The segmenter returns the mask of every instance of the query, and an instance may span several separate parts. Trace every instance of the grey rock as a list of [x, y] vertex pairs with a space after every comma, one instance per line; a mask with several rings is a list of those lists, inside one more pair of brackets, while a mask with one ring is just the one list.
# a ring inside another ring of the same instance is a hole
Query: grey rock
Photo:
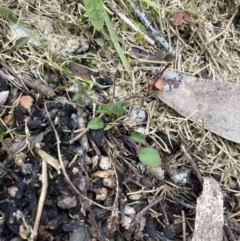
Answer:
[[70, 237], [69, 241], [91, 241], [91, 239], [89, 231], [87, 227], [83, 225], [82, 224], [79, 228], [75, 229]]

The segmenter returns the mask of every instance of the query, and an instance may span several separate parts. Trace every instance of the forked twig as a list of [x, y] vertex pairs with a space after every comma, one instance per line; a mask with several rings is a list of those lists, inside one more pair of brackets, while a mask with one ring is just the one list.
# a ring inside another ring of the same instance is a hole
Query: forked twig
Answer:
[[162, 200], [162, 196], [159, 196], [159, 197], [154, 200], [154, 201], [149, 204], [139, 212], [137, 214], [135, 217], [135, 221], [134, 219], [135, 224], [136, 224], [140, 223], [141, 219], [151, 207], [152, 207]]

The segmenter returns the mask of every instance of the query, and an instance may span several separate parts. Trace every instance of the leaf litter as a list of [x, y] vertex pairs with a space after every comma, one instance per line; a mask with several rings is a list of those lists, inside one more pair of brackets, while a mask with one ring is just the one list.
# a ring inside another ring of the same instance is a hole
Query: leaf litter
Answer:
[[[16, 165], [4, 148], [0, 148], [0, 157], [3, 162], [0, 168], [1, 189], [3, 193], [0, 208], [5, 220], [1, 234], [7, 241], [19, 235], [23, 239], [49, 240], [53, 238], [63, 240], [90, 240], [90, 237], [99, 240], [178, 240], [193, 238], [195, 225], [195, 231], [205, 231], [208, 225], [202, 225], [195, 214], [197, 198], [201, 195], [202, 189], [201, 180], [209, 176], [224, 190], [224, 207], [218, 200], [212, 201], [220, 206], [219, 214], [224, 215], [225, 223], [223, 230], [223, 240], [236, 240], [239, 234], [239, 229], [237, 225], [239, 213], [239, 150], [237, 126], [237, 107], [227, 105], [238, 91], [237, 85], [239, 81], [239, 55], [237, 47], [239, 36], [239, 20], [237, 3], [222, 1], [202, 1], [196, 5], [194, 1], [183, 1], [180, 8], [178, 1], [170, 1], [160, 4], [156, 1], [136, 1], [134, 9], [129, 1], [121, 2], [108, 0], [104, 7], [110, 16], [105, 15], [110, 35], [105, 27], [100, 32], [93, 30], [83, 3], [45, 1], [17, 2], [8, 6], [12, 8], [8, 16], [14, 21], [7, 21], [7, 8], [1, 14], [1, 39], [2, 43], [0, 92], [9, 91], [6, 102], [0, 106], [1, 120], [1, 138], [13, 152], [25, 152], [22, 165]], [[103, 105], [110, 106], [113, 98], [123, 106], [123, 116], [115, 121], [110, 115], [100, 114], [103, 121], [110, 126], [108, 130], [86, 130], [89, 121], [100, 116], [97, 106], [85, 106], [84, 95], [75, 103], [71, 102], [72, 93], [68, 92], [69, 87], [85, 78], [83, 82], [105, 97]], [[161, 167], [151, 168], [140, 163], [135, 149], [123, 142], [117, 135], [129, 136], [141, 128], [146, 141], [142, 145], [146, 148], [153, 148], [160, 153], [162, 161]], [[30, 29], [42, 44], [27, 40], [26, 31], [23, 36], [14, 37], [9, 31], [17, 18], [12, 13], [20, 17], [24, 24], [24, 29]], [[134, 47], [145, 48], [152, 57], [161, 51], [161, 40], [164, 46], [171, 51], [171, 58], [139, 58], [130, 50]], [[101, 89], [87, 80], [110, 75], [113, 80], [113, 87]], [[54, 159], [53, 167], [37, 156], [36, 142], [40, 142], [40, 148]], [[25, 108], [18, 103], [22, 93], [34, 97], [30, 107]], [[139, 27], [139, 17], [142, 22], [140, 30], [146, 41], [142, 41], [140, 46], [136, 46], [139, 28], [125, 26], [130, 22]], [[161, 77], [154, 80], [152, 72], [154, 68], [161, 72], [170, 60], [171, 64]], [[67, 206], [64, 210], [56, 204], [67, 200], [76, 200], [76, 206]], [[15, 118], [8, 131], [5, 117], [13, 113]], [[101, 156], [107, 156], [109, 168], [105, 171], [101, 163]], [[181, 12], [185, 15], [177, 24], [172, 23], [175, 15]], [[192, 81], [195, 87], [178, 82], [178, 76], [183, 76], [181, 80]], [[139, 111], [146, 112], [144, 121], [136, 122]], [[15, 197], [3, 192], [9, 187], [17, 191]], [[99, 135], [100, 140], [97, 145], [89, 137]], [[137, 105], [135, 117], [128, 116], [133, 107]], [[42, 184], [46, 191], [39, 200]], [[49, 178], [42, 183], [39, 174]], [[155, 45], [150, 37], [157, 33]], [[103, 41], [101, 49], [97, 43], [100, 37]], [[228, 87], [222, 92], [217, 90], [223, 86]], [[24, 82], [24, 77], [27, 73], [29, 82]], [[174, 78], [166, 77], [169, 72], [173, 74]], [[152, 92], [163, 88], [163, 92], [155, 92], [156, 96]], [[229, 86], [233, 86], [234, 91], [230, 93]], [[186, 92], [191, 94], [191, 98], [186, 98]], [[212, 192], [203, 190], [210, 197]], [[42, 85], [34, 84], [36, 79]], [[198, 79], [204, 73], [203, 80]], [[165, 100], [174, 93], [170, 100]], [[221, 104], [214, 104], [217, 99]], [[117, 55], [121, 55], [122, 63]], [[9, 198], [14, 205], [8, 203]], [[222, 23], [217, 27], [216, 22]]]

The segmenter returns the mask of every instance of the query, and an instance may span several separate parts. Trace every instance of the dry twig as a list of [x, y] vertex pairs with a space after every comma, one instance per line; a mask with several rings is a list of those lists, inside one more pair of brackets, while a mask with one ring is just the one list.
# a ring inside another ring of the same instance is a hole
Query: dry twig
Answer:
[[[42, 188], [40, 198], [38, 204], [37, 214], [35, 220], [33, 231], [31, 235], [31, 241], [36, 240], [38, 232], [40, 221], [42, 213], [43, 207], [47, 193], [48, 183], [47, 165], [47, 163], [43, 158], [42, 161]], [[36, 149], [36, 152], [38, 152], [38, 149]]]

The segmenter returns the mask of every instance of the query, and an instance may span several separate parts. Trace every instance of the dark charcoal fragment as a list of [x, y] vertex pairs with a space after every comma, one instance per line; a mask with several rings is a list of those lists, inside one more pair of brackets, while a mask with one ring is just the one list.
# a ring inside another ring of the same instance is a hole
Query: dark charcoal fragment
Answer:
[[17, 186], [18, 190], [16, 193], [15, 198], [17, 199], [21, 199], [26, 189], [26, 183], [24, 181], [20, 181], [22, 182], [19, 182]]
[[95, 207], [94, 206], [93, 211], [95, 215], [95, 218], [100, 221], [104, 219], [105, 218], [110, 215], [111, 212], [107, 210], [101, 209], [103, 208]]
[[59, 108], [60, 107], [59, 104], [54, 103], [56, 102], [49, 102], [47, 103], [46, 104], [47, 109], [50, 113], [50, 111], [56, 108]]
[[168, 138], [168, 134], [167, 136], [165, 133], [158, 131], [160, 132], [156, 132], [156, 133], [168, 147], [171, 152], [170, 153], [162, 151], [163, 155], [166, 156], [167, 156], [177, 153], [180, 149], [179, 145], [174, 141]]
[[47, 223], [46, 228], [48, 229], [55, 230], [62, 224], [63, 224], [67, 223], [69, 219], [67, 214], [65, 212], [61, 212], [63, 213], [59, 213], [61, 214], [55, 218], [52, 219]]
[[216, 23], [212, 23], [213, 26], [219, 28], [223, 27], [222, 26], [222, 25], [221, 21], [217, 21]]
[[[41, 132], [42, 130], [43, 125], [44, 127], [44, 123], [40, 120], [36, 120], [32, 121], [28, 121], [27, 123], [27, 126], [30, 131], [34, 131], [35, 132], [31, 134], [34, 135], [35, 135]], [[25, 131], [25, 125], [23, 124], [18, 126], [17, 125], [16, 131], [22, 134], [26, 134]]]
[[73, 232], [75, 229], [80, 228], [81, 224], [79, 221], [73, 221], [66, 224], [63, 224], [62, 226], [62, 230], [66, 232]]
[[109, 86], [113, 85], [113, 82], [110, 76], [105, 76], [107, 77], [101, 78], [102, 77], [96, 78], [96, 82], [101, 85], [104, 86]]
[[53, 219], [59, 216], [59, 210], [55, 205], [54, 206], [52, 202], [49, 203], [52, 205], [47, 206], [46, 204], [44, 208], [47, 212], [48, 216], [49, 219]]
[[70, 116], [66, 116], [62, 118], [63, 124], [70, 129], [73, 129], [72, 122], [72, 120]]
[[0, 162], [3, 162], [7, 157], [7, 151], [2, 149], [0, 149]]
[[147, 52], [147, 51], [137, 47], [133, 47], [131, 48], [133, 52], [136, 56], [140, 58], [144, 58], [149, 56], [149, 52]]
[[104, 133], [104, 129], [100, 129], [98, 130], [92, 130], [90, 131], [90, 135], [91, 139], [95, 142], [97, 146], [99, 146], [102, 140]]
[[176, 233], [174, 232], [172, 228], [167, 226], [167, 227], [163, 229], [163, 232], [167, 238], [172, 239], [175, 237], [176, 237]]
[[42, 116], [42, 110], [35, 104], [33, 104], [31, 108], [31, 113], [32, 117], [36, 117], [41, 118]]
[[156, 237], [157, 235], [157, 231], [154, 224], [153, 219], [148, 219], [146, 223], [145, 229], [149, 237]]
[[16, 108], [14, 111], [14, 116], [18, 124], [20, 125], [24, 124], [24, 119], [25, 117], [24, 113], [19, 109], [21, 108]]

